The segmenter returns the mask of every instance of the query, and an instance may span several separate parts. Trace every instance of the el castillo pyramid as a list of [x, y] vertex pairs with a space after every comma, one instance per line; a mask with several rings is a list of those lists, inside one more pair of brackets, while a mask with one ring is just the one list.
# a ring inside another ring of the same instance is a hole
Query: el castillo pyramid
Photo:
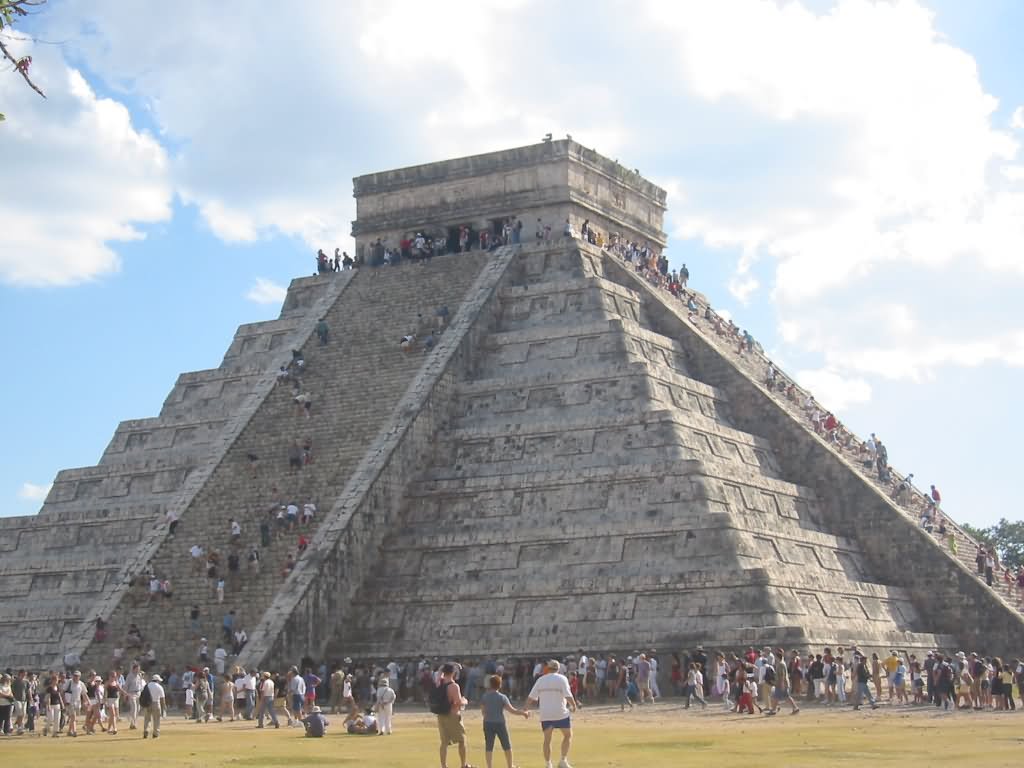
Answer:
[[[368, 258], [377, 239], [392, 245], [417, 232], [446, 237], [452, 247], [467, 226], [475, 248], [397, 267], [365, 268], [293, 280], [278, 320], [240, 326], [219, 368], [181, 374], [157, 417], [121, 422], [97, 466], [61, 471], [38, 516], [0, 519], [0, 568], [6, 599], [0, 603], [0, 667], [56, 668], [68, 652], [103, 670], [133, 623], [143, 634], [142, 650], [154, 649], [161, 669], [197, 660], [190, 610], [213, 647], [228, 609], [250, 636], [239, 662], [273, 665], [311, 658], [514, 655], [704, 646], [726, 649], [765, 643], [803, 649], [856, 642], [863, 648], [971, 648], [998, 654], [1024, 646], [1024, 619], [1003, 595], [988, 588], [973, 571], [973, 543], [957, 531], [959, 560], [857, 462], [817, 436], [797, 405], [764, 385], [764, 360], [755, 352], [742, 356], [704, 320], [705, 298], [696, 314], [606, 248], [561, 233], [567, 219], [576, 234], [585, 220], [605, 237], [664, 246], [665, 192], [621, 165], [567, 140], [356, 177], [356, 251]], [[277, 533], [276, 509], [313, 502], [318, 508], [292, 573], [282, 574], [300, 531]], [[276, 373], [300, 348], [306, 364], [302, 387], [313, 398], [308, 420]], [[433, 349], [400, 350], [399, 338], [432, 323], [439, 307], [448, 306], [451, 318]], [[218, 554], [227, 586], [221, 604], [204, 568], [194, 568], [188, 550], [196, 543]], [[509, 216], [524, 222], [520, 242], [481, 252], [477, 232], [498, 232]], [[173, 585], [172, 598], [147, 595], [148, 569]], [[312, 462], [297, 469], [289, 465], [289, 448], [309, 440]], [[321, 317], [332, 331], [326, 346], [314, 334]], [[232, 551], [241, 556], [238, 575], [223, 565]], [[230, 518], [243, 525], [240, 542], [231, 541]], [[262, 555], [258, 572], [246, 560], [253, 547]], [[96, 618], [106, 622], [107, 638], [95, 639]], [[262, 522], [273, 525], [270, 544], [261, 542]], [[551, 227], [551, 239], [534, 237], [538, 225]], [[168, 516], [180, 518], [174, 537], [168, 533]]]

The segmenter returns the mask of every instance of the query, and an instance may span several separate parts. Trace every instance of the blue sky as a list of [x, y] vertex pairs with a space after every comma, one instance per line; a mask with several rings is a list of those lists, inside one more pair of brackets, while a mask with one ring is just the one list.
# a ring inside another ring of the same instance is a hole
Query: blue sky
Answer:
[[0, 203], [0, 316], [10, 361], [0, 406], [9, 446], [0, 468], [0, 514], [33, 514], [57, 469], [95, 464], [120, 420], [156, 415], [179, 372], [217, 366], [238, 324], [275, 317], [288, 279], [311, 271], [316, 247], [348, 247], [352, 176], [381, 169], [535, 142], [546, 132], [568, 134], [668, 188], [670, 258], [689, 265], [694, 282], [854, 429], [883, 436], [895, 466], [939, 487], [953, 516], [980, 525], [1019, 515], [1010, 483], [1023, 420], [1016, 405], [1024, 364], [1024, 315], [1018, 308], [1024, 271], [1024, 55], [1014, 33], [1024, 27], [1024, 5], [1013, 2], [646, 2], [542, 3], [530, 0], [425, 4], [399, 2], [303, 3], [270, 17], [249, 3], [54, 0], [25, 30], [61, 46], [11, 42], [34, 59], [33, 72], [50, 97], [43, 102], [8, 74], [0, 78], [0, 160], [6, 187]]

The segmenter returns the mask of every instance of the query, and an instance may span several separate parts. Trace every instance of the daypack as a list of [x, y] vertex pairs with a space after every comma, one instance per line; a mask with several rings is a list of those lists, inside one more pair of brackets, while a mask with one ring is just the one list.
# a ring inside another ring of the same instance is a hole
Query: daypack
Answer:
[[451, 713], [451, 703], [448, 697], [448, 686], [452, 683], [442, 683], [433, 688], [430, 693], [429, 702], [429, 707], [431, 712], [438, 715], [443, 715]]
[[774, 684], [776, 679], [776, 675], [774, 667], [770, 665], [766, 665], [764, 673], [764, 682], [767, 684]]
[[149, 707], [152, 703], [152, 695], [148, 684], [146, 684], [141, 691], [139, 697], [139, 704], [143, 707]]

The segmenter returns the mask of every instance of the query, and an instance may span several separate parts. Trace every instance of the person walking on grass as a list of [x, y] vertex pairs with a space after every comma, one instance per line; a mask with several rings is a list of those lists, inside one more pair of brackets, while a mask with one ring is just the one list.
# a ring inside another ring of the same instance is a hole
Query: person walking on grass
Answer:
[[454, 681], [455, 665], [447, 662], [441, 669], [441, 678], [439, 684], [431, 689], [429, 699], [430, 711], [437, 716], [437, 721], [440, 738], [440, 746], [439, 751], [441, 768], [447, 768], [447, 753], [449, 745], [457, 745], [461, 768], [471, 768], [467, 761], [466, 735], [461, 712], [468, 702], [462, 695], [459, 685]]
[[529, 720], [530, 712], [515, 708], [506, 695], [500, 692], [502, 677], [496, 674], [488, 677], [488, 691], [483, 694], [481, 708], [483, 712], [483, 725], [485, 744], [485, 757], [487, 768], [492, 768], [493, 751], [495, 738], [500, 741], [506, 760], [507, 768], [513, 768], [513, 755], [507, 727], [505, 720], [505, 712], [521, 716]]
[[778, 662], [774, 669], [774, 685], [771, 692], [770, 709], [764, 713], [768, 715], [776, 715], [781, 702], [788, 702], [791, 707], [791, 714], [796, 715], [800, 710], [792, 695], [789, 670], [785, 662], [784, 650], [780, 648], [777, 652]]
[[544, 737], [543, 752], [546, 768], [552, 768], [551, 751], [551, 740], [555, 729], [562, 732], [561, 758], [557, 768], [571, 768], [568, 760], [572, 739], [572, 732], [570, 712], [576, 712], [576, 703], [566, 677], [559, 673], [559, 661], [550, 659], [545, 666], [546, 673], [538, 678], [528, 696], [529, 701], [538, 703], [539, 716]]
[[856, 694], [855, 703], [853, 707], [854, 710], [859, 710], [862, 702], [865, 698], [868, 701], [872, 709], [877, 709], [878, 705], [869, 688], [868, 682], [871, 678], [866, 659], [861, 655], [857, 660], [857, 664], [855, 668], [854, 676], [856, 683]]
[[165, 692], [161, 684], [163, 682], [160, 675], [154, 674], [144, 688], [140, 696], [140, 704], [144, 710], [143, 727], [143, 739], [148, 737], [150, 723], [152, 722], [152, 735], [155, 740], [159, 735], [161, 718], [166, 716]]

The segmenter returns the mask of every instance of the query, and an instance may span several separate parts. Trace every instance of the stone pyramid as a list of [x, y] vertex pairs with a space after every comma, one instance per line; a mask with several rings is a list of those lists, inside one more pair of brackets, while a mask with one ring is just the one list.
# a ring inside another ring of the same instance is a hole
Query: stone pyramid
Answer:
[[[924, 530], [855, 464], [816, 435], [792, 404], [762, 386], [757, 370], [613, 253], [577, 237], [584, 223], [606, 236], [664, 247], [665, 191], [574, 141], [554, 142], [357, 177], [356, 252], [368, 265], [353, 272], [294, 280], [278, 320], [241, 326], [219, 368], [181, 375], [158, 417], [122, 422], [97, 467], [61, 471], [39, 516], [0, 519], [0, 572], [7, 590], [0, 608], [0, 666], [51, 667], [68, 652], [103, 670], [135, 622], [162, 667], [195, 663], [198, 634], [219, 639], [222, 616], [231, 609], [251, 638], [236, 661], [246, 665], [289, 664], [303, 658], [517, 655], [704, 645], [726, 649], [766, 643], [801, 649], [856, 642], [864, 649], [974, 648], [992, 653], [1019, 652], [1024, 636], [1022, 615]], [[318, 506], [305, 551], [296, 552], [297, 531], [277, 531], [263, 544], [258, 527], [284, 502]], [[314, 396], [313, 419], [305, 420], [274, 373], [301, 346], [308, 362], [304, 385]], [[443, 255], [424, 265], [369, 266], [420, 231], [433, 237]], [[206, 573], [189, 563], [188, 548], [197, 541], [221, 554], [229, 587], [221, 604]], [[430, 325], [439, 306], [448, 306], [452, 317], [434, 348], [404, 354], [396, 343], [403, 334]], [[313, 440], [314, 462], [294, 471], [286, 459], [293, 438]], [[173, 598], [149, 599], [142, 576], [150, 567], [173, 584]], [[262, 568], [227, 575], [223, 561], [257, 548]], [[312, 334], [319, 317], [328, 319], [333, 340], [321, 348]], [[229, 518], [243, 524], [242, 542], [230, 541]], [[168, 535], [167, 513], [180, 518], [177, 536]], [[107, 638], [94, 636], [97, 617], [107, 622]], [[510, 244], [480, 250], [500, 237]]]

